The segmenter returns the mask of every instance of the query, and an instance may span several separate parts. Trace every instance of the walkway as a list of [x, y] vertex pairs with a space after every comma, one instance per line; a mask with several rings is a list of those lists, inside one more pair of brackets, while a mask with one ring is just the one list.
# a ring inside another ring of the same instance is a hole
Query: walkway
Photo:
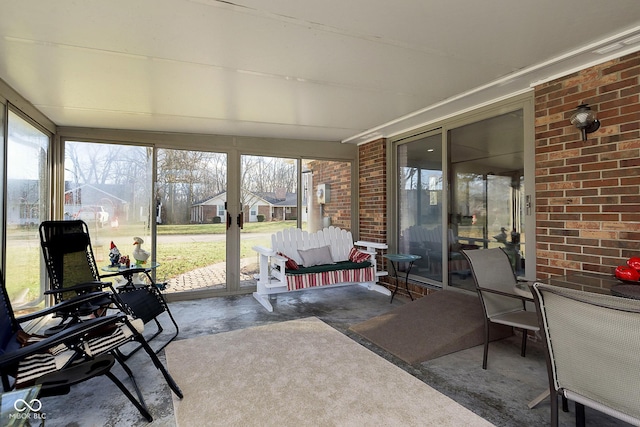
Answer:
[[[226, 264], [223, 262], [200, 268], [198, 268], [173, 278], [167, 280], [167, 286], [164, 292], [169, 293], [184, 292], [198, 290], [224, 289], [226, 285]], [[254, 259], [241, 259], [240, 280], [241, 286], [255, 285], [254, 272], [257, 272], [257, 266]], [[159, 277], [158, 281], [163, 281]]]

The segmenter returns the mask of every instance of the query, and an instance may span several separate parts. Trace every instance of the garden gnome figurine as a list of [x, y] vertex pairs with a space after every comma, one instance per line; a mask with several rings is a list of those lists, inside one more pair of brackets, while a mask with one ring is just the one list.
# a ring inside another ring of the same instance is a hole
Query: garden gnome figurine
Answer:
[[117, 247], [112, 240], [110, 246], [109, 258], [111, 262], [111, 266], [117, 266], [119, 263], [121, 254]]

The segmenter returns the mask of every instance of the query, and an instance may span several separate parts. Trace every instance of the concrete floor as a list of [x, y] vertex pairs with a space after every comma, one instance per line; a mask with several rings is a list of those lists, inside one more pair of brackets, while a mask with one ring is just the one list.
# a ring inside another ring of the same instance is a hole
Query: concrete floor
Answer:
[[[426, 383], [498, 426], [549, 426], [550, 411], [548, 398], [532, 410], [526, 404], [547, 388], [547, 378], [543, 349], [537, 341], [529, 344], [526, 358], [519, 357], [519, 339], [515, 337], [491, 343], [489, 351], [489, 365], [487, 370], [481, 370], [482, 346], [462, 351], [414, 366], [409, 365], [351, 333], [347, 331], [350, 326], [383, 313], [409, 301], [397, 296], [391, 305], [388, 297], [356, 286], [320, 290], [304, 291], [278, 296], [272, 313], [267, 312], [249, 295], [176, 302], [169, 305], [181, 328], [178, 339], [182, 339], [311, 316], [315, 316]], [[143, 426], [148, 424], [114, 385], [105, 378], [100, 377], [76, 386], [69, 395], [42, 399], [42, 410], [46, 415], [46, 426]], [[145, 354], [138, 353], [129, 360], [154, 419], [153, 426], [175, 426], [172, 398], [168, 388]], [[587, 426], [622, 426], [626, 424], [586, 408]], [[573, 404], [570, 404], [571, 413], [560, 413], [561, 426], [574, 425]], [[199, 420], [194, 413], [194, 425], [203, 426], [215, 425], [215, 420]], [[403, 396], [388, 396], [401, 406]], [[161, 359], [164, 363], [164, 352], [160, 352]]]

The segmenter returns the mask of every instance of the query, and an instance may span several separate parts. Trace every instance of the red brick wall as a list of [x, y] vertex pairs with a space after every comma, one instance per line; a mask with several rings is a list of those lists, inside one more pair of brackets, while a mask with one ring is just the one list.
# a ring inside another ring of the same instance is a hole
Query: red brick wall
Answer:
[[310, 192], [312, 207], [312, 211], [319, 212], [319, 205], [315, 196], [315, 192], [317, 185], [323, 183], [329, 186], [330, 193], [329, 202], [324, 205], [323, 211], [324, 215], [331, 218], [331, 225], [347, 230], [351, 230], [351, 163], [347, 162], [331, 161], [314, 161], [309, 163], [309, 168], [313, 173], [314, 190]]
[[[623, 264], [627, 257], [640, 254], [640, 53], [634, 53], [535, 87], [537, 272], [540, 278], [582, 270], [611, 274], [616, 265]], [[568, 121], [577, 106], [584, 102], [590, 105], [601, 122], [601, 128], [582, 141], [580, 132]]]
[[387, 243], [386, 228], [387, 224], [386, 211], [387, 196], [386, 189], [386, 142], [383, 138], [376, 141], [361, 145], [359, 151], [359, 240]]

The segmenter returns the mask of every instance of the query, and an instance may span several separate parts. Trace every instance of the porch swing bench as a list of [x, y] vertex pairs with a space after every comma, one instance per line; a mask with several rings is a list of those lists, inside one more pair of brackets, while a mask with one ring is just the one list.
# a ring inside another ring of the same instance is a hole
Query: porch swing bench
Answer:
[[296, 228], [288, 228], [271, 235], [272, 248], [254, 245], [253, 249], [259, 254], [259, 273], [256, 277], [257, 281], [257, 289], [253, 294], [254, 298], [270, 312], [274, 309], [269, 299], [270, 295], [308, 289], [355, 285], [363, 286], [386, 295], [391, 295], [389, 289], [376, 283], [380, 277], [387, 275], [386, 271], [377, 271], [376, 255], [378, 251], [387, 249], [387, 245], [383, 243], [360, 241], [354, 243], [351, 232], [332, 226], [313, 233]]

